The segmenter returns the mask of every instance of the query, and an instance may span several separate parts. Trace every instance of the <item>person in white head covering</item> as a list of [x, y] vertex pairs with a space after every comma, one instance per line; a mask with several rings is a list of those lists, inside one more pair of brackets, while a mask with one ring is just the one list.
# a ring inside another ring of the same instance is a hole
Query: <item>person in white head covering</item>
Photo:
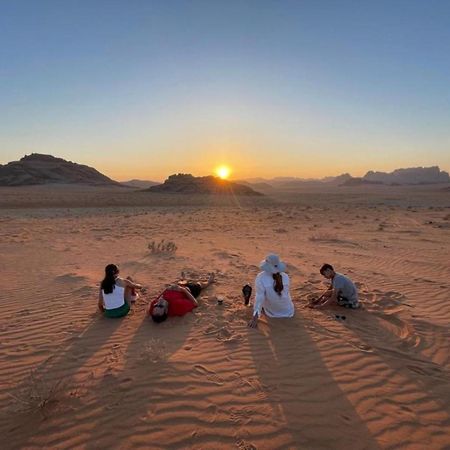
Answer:
[[289, 293], [289, 288], [290, 282], [289, 277], [285, 272], [286, 266], [276, 254], [270, 254], [259, 264], [262, 271], [257, 276], [255, 281], [256, 291], [253, 316], [248, 325], [254, 329], [263, 310], [268, 317], [275, 318], [293, 317], [295, 309]]

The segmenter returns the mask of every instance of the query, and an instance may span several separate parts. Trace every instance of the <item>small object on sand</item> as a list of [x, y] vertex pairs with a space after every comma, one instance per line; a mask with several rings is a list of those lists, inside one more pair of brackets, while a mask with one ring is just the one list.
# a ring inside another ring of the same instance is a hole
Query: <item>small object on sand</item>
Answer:
[[217, 303], [218, 305], [222, 305], [223, 303], [223, 297], [218, 296], [217, 299]]
[[342, 315], [335, 315], [335, 318], [338, 319], [346, 320], [346, 316]]
[[249, 303], [252, 292], [252, 288], [250, 284], [247, 284], [243, 286], [242, 291], [245, 302], [246, 307]]

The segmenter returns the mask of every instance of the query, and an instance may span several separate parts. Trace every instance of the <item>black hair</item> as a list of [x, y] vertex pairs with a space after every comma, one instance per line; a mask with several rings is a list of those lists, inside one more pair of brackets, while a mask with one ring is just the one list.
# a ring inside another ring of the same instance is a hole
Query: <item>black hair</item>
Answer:
[[105, 276], [101, 283], [101, 288], [104, 292], [106, 294], [111, 294], [113, 291], [115, 287], [116, 281], [116, 276], [119, 272], [119, 271], [118, 267], [114, 264], [110, 264], [105, 267]]
[[326, 271], [325, 270], [329, 269], [333, 271], [334, 271], [334, 269], [332, 265], [329, 264], [325, 264], [321, 267], [320, 272], [322, 275], [324, 275], [322, 274]]
[[162, 315], [151, 315], [152, 319], [155, 323], [160, 323], [166, 320], [168, 316], [168, 314], [167, 312]]
[[275, 273], [274, 275], [273, 273], [274, 285], [274, 290], [280, 297], [284, 287], [281, 274], [279, 273]]

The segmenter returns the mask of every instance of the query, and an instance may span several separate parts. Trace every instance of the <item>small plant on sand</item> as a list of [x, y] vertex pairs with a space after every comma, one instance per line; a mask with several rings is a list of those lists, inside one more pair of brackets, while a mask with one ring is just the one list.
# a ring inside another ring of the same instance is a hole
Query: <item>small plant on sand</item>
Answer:
[[313, 242], [317, 242], [321, 241], [326, 242], [340, 242], [340, 238], [336, 235], [331, 234], [327, 233], [319, 233], [313, 235], [309, 237], [309, 240]]
[[152, 242], [148, 244], [148, 249], [150, 250], [151, 254], [160, 255], [168, 255], [173, 254], [177, 251], [177, 247], [175, 243], [171, 241], [165, 241], [163, 238], [160, 242], [152, 241]]
[[12, 408], [18, 412], [29, 413], [29, 412], [33, 413], [39, 411], [41, 415], [45, 418], [49, 406], [57, 402], [60, 395], [64, 388], [63, 379], [52, 382], [45, 380], [44, 377], [37, 374], [36, 370], [31, 370], [30, 374], [25, 383], [26, 385], [22, 392], [16, 395], [10, 393], [8, 394], [15, 402]]

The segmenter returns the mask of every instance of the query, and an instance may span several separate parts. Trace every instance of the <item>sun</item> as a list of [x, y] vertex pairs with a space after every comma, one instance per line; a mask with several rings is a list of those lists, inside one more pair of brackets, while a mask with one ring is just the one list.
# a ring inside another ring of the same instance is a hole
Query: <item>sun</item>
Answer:
[[226, 179], [230, 176], [231, 170], [228, 166], [222, 165], [217, 168], [216, 171], [217, 176], [221, 178], [222, 179]]

